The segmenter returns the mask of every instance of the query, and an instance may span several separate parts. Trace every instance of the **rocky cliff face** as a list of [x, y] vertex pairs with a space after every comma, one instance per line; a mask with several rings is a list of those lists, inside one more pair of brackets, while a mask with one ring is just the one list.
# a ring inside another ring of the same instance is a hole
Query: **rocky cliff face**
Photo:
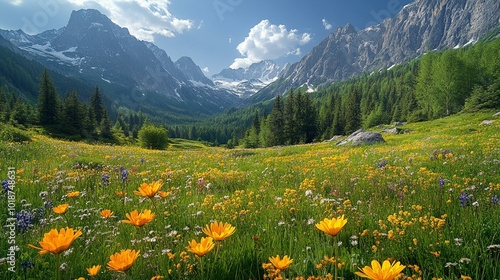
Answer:
[[258, 93], [269, 97], [278, 94], [282, 94], [291, 88], [295, 88], [306, 85], [310, 87], [318, 88], [323, 85], [353, 77], [362, 73], [376, 71], [387, 68], [405, 62], [429, 51], [460, 47], [476, 42], [479, 38], [491, 30], [500, 27], [500, 1], [496, 0], [417, 0], [403, 8], [395, 17], [383, 20], [380, 24], [358, 31], [350, 24], [338, 29], [326, 38], [299, 62], [293, 65], [275, 82]]

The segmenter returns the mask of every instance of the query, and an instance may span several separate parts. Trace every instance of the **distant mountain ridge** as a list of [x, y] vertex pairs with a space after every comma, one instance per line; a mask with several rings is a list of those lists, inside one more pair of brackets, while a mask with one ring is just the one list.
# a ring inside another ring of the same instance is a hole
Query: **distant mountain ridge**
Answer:
[[287, 64], [282, 67], [270, 60], [264, 60], [253, 64], [245, 68], [232, 69], [232, 68], [223, 69], [220, 73], [216, 74], [211, 77], [215, 84], [219, 87], [226, 89], [243, 98], [247, 98], [251, 96], [267, 85], [276, 80], [289, 66], [289, 64]]
[[278, 80], [262, 90], [253, 97], [254, 101], [272, 98], [277, 94], [282, 94], [292, 88], [305, 87], [316, 88], [353, 77], [365, 72], [379, 71], [415, 58], [429, 51], [459, 47], [476, 42], [480, 37], [489, 31], [500, 26], [500, 1], [494, 0], [417, 0], [402, 8], [400, 12], [393, 17], [383, 20], [380, 24], [357, 31], [352, 25], [348, 24], [343, 27], [339, 28], [322, 41], [298, 62], [294, 64], [280, 76]]
[[203, 79], [201, 71], [194, 74], [186, 68], [178, 69], [189, 64], [187, 68], [195, 68], [195, 63], [184, 58], [176, 65], [165, 52], [153, 44], [141, 41], [130, 35], [127, 29], [120, 27], [98, 11], [90, 9], [86, 10], [73, 11], [66, 27], [56, 30], [51, 30], [35, 35], [29, 35], [20, 30], [12, 31], [0, 30], [0, 35], [17, 47], [24, 56], [35, 59], [48, 68], [70, 77], [77, 77], [91, 84], [96, 84], [106, 88], [104, 92], [117, 102], [116, 106], [143, 107], [153, 112], [169, 111], [188, 115], [216, 113], [232, 106], [240, 99], [233, 94], [215, 87], [204, 87], [192, 81], [203, 80], [210, 85], [211, 81], [207, 78]]

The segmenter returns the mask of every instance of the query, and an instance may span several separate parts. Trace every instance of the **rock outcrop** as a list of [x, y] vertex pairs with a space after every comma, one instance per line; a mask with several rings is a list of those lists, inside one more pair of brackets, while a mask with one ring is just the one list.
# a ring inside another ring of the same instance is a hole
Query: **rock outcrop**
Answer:
[[350, 135], [346, 138], [335, 144], [338, 146], [344, 145], [348, 144], [352, 146], [369, 145], [379, 143], [385, 142], [385, 141], [380, 133], [372, 132], [368, 132], [362, 129], [359, 129]]

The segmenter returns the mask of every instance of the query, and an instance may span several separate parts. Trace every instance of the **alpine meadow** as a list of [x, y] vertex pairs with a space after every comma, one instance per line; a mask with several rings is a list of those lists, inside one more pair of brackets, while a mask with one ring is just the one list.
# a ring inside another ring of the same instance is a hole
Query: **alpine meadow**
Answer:
[[204, 1], [182, 0], [43, 0], [37, 1], [5, 0], [0, 15], [0, 279], [31, 280], [178, 280], [500, 280], [500, 0], [371, 0], [264, 1], [224, 0]]
[[[0, 151], [7, 162], [2, 162], [2, 171], [13, 165], [15, 174], [3, 182], [1, 206], [7, 210], [10, 197], [15, 195], [15, 235], [17, 279], [151, 279], [332, 279], [335, 272], [345, 279], [355, 279], [355, 273], [375, 260], [399, 261], [405, 267], [399, 279], [492, 279], [500, 277], [500, 225], [497, 218], [500, 214], [499, 152], [500, 124], [497, 118], [490, 122], [492, 112], [461, 114], [432, 121], [408, 124], [402, 127], [412, 133], [384, 135], [387, 143], [358, 147], [339, 147], [329, 142], [315, 144], [254, 149], [225, 149], [181, 141], [171, 144], [167, 151], [149, 150], [136, 147], [89, 144], [52, 139], [41, 135], [32, 135], [32, 140], [18, 143], [1, 142]], [[204, 229], [214, 222], [227, 224], [235, 230], [226, 238], [224, 226], [219, 232], [224, 240], [213, 239], [214, 246], [203, 245], [203, 240], [210, 237]], [[110, 257], [123, 250], [135, 250], [139, 257], [122, 261], [130, 264], [121, 274], [110, 265]], [[347, 221], [334, 238], [316, 227], [325, 219], [336, 219], [342, 217]], [[78, 237], [58, 246], [58, 239], [47, 233], [67, 229], [81, 232]], [[276, 256], [294, 261], [284, 270], [267, 263]], [[9, 248], [10, 239], [2, 237], [0, 247]], [[2, 279], [10, 279], [12, 273], [2, 268]], [[195, 244], [208, 251], [198, 257]], [[102, 267], [95, 274], [86, 271], [94, 266]], [[32, 245], [51, 252], [42, 255]], [[12, 218], [4, 210], [1, 220]], [[54, 245], [59, 251], [50, 251]]]

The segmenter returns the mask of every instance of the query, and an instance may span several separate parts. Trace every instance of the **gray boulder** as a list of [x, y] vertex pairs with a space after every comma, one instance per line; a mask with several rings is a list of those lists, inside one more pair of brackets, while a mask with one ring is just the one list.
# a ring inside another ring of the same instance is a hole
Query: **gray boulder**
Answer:
[[500, 116], [500, 112], [498, 112], [493, 115], [495, 117], [496, 117]]
[[392, 134], [397, 134], [401, 133], [401, 129], [400, 129], [396, 127], [392, 128], [388, 128], [381, 131], [381, 133]]
[[359, 129], [350, 135], [345, 139], [335, 144], [338, 146], [344, 145], [348, 144], [352, 146], [367, 145], [375, 144], [378, 143], [385, 142], [385, 141], [380, 133], [363, 131], [363, 129]]

